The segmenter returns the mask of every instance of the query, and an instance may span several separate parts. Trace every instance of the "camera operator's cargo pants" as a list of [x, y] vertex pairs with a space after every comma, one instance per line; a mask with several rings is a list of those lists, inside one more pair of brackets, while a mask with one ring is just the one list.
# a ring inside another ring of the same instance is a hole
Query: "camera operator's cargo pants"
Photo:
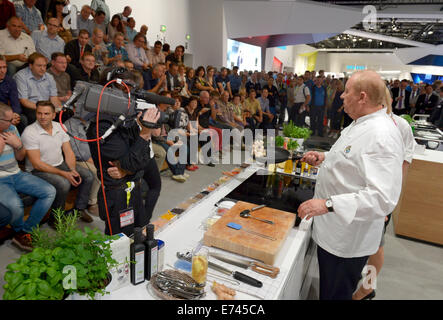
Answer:
[[[134, 183], [136, 184], [130, 193], [130, 198], [126, 191], [127, 185], [105, 188], [107, 204], [109, 215], [109, 219], [112, 231], [112, 234], [125, 233], [129, 238], [134, 232], [134, 227], [143, 227], [147, 225], [149, 221], [144, 209], [141, 185], [141, 181], [140, 179]], [[109, 227], [108, 217], [106, 212], [102, 190], [101, 187], [98, 194], [99, 214], [100, 218], [105, 221], [105, 234], [110, 235], [111, 231]], [[133, 223], [126, 218], [121, 216], [132, 210], [133, 212]]]

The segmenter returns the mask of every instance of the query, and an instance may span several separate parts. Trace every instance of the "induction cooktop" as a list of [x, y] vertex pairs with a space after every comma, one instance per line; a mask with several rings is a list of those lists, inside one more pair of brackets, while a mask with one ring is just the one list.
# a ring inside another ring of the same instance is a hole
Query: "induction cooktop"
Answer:
[[[314, 197], [315, 180], [276, 173], [270, 174], [262, 174], [264, 171], [258, 171], [241, 184], [224, 198], [226, 198], [238, 201], [243, 201], [259, 205], [264, 204], [268, 207], [297, 214], [297, 210], [300, 204]], [[297, 216], [296, 227], [300, 223], [301, 219]]]

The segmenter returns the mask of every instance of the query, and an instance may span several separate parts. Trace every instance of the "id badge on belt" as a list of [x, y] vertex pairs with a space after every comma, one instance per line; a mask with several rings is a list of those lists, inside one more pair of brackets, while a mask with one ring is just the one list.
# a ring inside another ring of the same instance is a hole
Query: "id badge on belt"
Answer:
[[129, 206], [131, 195], [131, 193], [135, 186], [135, 183], [131, 181], [132, 182], [127, 182], [127, 186], [129, 186], [125, 189], [126, 195], [126, 199], [127, 207], [121, 211], [120, 212], [120, 227], [122, 228], [126, 226], [130, 225], [134, 223], [134, 210]]

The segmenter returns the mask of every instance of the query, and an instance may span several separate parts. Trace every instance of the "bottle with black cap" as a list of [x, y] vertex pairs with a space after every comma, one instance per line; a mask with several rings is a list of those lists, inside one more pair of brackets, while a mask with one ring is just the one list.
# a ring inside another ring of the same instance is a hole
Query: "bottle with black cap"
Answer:
[[158, 266], [158, 243], [156, 239], [154, 239], [154, 232], [155, 228], [153, 224], [148, 224], [146, 228], [147, 237], [144, 243], [145, 245], [145, 279], [148, 280], [157, 272]]
[[130, 247], [130, 258], [132, 262], [130, 266], [131, 270], [131, 283], [135, 285], [145, 282], [145, 246], [143, 242], [144, 238], [141, 228], [136, 227], [134, 230], [134, 241]]

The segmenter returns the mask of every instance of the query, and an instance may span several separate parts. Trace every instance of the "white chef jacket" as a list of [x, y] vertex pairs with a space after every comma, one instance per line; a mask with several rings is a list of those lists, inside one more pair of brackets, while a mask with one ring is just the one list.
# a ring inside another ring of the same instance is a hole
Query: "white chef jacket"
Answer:
[[368, 256], [377, 252], [382, 234], [385, 218], [395, 208], [400, 196], [402, 181], [402, 166], [404, 154], [403, 142], [400, 132], [390, 117], [386, 113], [386, 109], [382, 109], [376, 112], [359, 118], [343, 130], [340, 137], [325, 156], [317, 181], [314, 198], [321, 199], [331, 198], [333, 205], [334, 211], [313, 218], [313, 239], [323, 249], [334, 255], [345, 258]]

